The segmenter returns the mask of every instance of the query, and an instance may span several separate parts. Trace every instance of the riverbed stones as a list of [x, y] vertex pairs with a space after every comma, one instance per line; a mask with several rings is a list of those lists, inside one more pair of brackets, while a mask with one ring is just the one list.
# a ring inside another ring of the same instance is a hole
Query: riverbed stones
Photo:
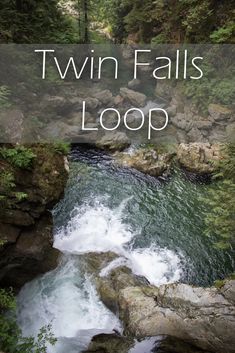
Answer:
[[105, 105], [112, 106], [114, 99], [111, 91], [109, 90], [101, 90], [94, 94], [93, 97], [99, 101], [101, 105], [107, 106]]
[[140, 86], [141, 85], [141, 81], [138, 79], [134, 79], [128, 82], [128, 88], [133, 90], [137, 90]]
[[106, 150], [113, 151], [121, 151], [128, 147], [130, 144], [130, 142], [127, 136], [124, 132], [113, 131], [109, 131], [111, 132], [108, 132], [104, 135], [96, 142], [96, 146], [99, 148]]
[[145, 94], [139, 92], [123, 87], [124, 88], [120, 88], [120, 94], [124, 99], [128, 101], [135, 107], [141, 107], [145, 106], [146, 102], [147, 102], [147, 98]]

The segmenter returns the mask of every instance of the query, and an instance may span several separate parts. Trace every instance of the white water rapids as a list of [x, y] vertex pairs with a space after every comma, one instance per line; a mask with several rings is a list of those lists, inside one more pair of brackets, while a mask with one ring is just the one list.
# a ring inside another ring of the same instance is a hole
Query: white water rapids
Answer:
[[100, 276], [106, 276], [112, 268], [125, 264], [131, 268], [135, 274], [145, 276], [153, 284], [157, 285], [170, 282], [179, 281], [181, 274], [180, 257], [173, 252], [153, 245], [147, 248], [133, 248], [132, 242], [139, 230], [134, 230], [124, 222], [125, 210], [130, 199], [125, 200], [115, 209], [111, 209], [105, 205], [102, 199], [95, 199], [93, 205], [85, 203], [79, 207], [74, 207], [69, 223], [55, 234], [54, 247], [58, 249], [64, 254], [60, 266], [55, 270], [44, 275], [25, 285], [18, 296], [18, 318], [24, 335], [36, 335], [41, 326], [51, 323], [53, 332], [58, 339], [56, 347], [49, 347], [49, 352], [58, 353], [63, 353], [67, 351], [71, 353], [77, 353], [87, 346], [92, 336], [99, 332], [111, 332], [114, 328], [121, 331], [121, 324], [116, 316], [109, 311], [102, 303], [89, 277], [80, 273], [78, 254], [90, 252], [98, 252], [113, 251], [121, 255], [100, 272]]

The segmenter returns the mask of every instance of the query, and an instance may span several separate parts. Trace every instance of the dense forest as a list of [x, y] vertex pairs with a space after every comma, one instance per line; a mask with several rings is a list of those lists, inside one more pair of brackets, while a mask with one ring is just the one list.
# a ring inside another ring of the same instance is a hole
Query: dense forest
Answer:
[[178, 43], [182, 42], [193, 43], [235, 43], [235, 26], [234, 22], [235, 14], [235, 1], [224, 0], [220, 1], [212, 0], [181, 0], [177, 1], [157, 0], [80, 0], [62, 1], [54, 0], [49, 1], [43, 0], [2, 0], [0, 15], [0, 42], [33, 43], [68, 43], [87, 42], [89, 38], [89, 28], [95, 21], [106, 27], [113, 39], [118, 43], [131, 41], [147, 43]]

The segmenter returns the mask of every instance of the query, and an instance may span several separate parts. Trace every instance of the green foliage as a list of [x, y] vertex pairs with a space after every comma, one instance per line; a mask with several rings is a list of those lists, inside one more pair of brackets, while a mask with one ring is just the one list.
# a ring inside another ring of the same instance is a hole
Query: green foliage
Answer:
[[235, 34], [235, 22], [233, 21], [228, 21], [225, 26], [221, 27], [216, 30], [210, 35], [210, 39], [211, 39], [213, 43], [219, 43], [217, 44], [224, 43], [234, 42]]
[[212, 43], [234, 43], [234, 1], [224, 0], [219, 1], [213, 0], [174, 0], [170, 1], [158, 0], [99, 0], [96, 2], [99, 9], [96, 13], [99, 19], [112, 27], [113, 34], [117, 41], [123, 41], [130, 34], [138, 34], [139, 41], [156, 43], [160, 44], [185, 42], [192, 43], [210, 43], [212, 39]]
[[217, 280], [214, 282], [214, 286], [219, 289], [220, 289], [226, 284], [226, 280], [235, 280], [235, 273], [232, 274], [227, 278], [223, 280]]
[[14, 177], [13, 173], [7, 170], [2, 170], [4, 171], [0, 172], [0, 191], [8, 192], [13, 188], [15, 187], [14, 178]]
[[26, 169], [31, 167], [33, 161], [36, 156], [32, 151], [30, 148], [27, 148], [23, 146], [17, 146], [14, 148], [8, 148], [4, 147], [0, 148], [0, 156], [14, 166], [17, 167]]
[[[15, 316], [15, 312], [16, 304], [14, 296], [12, 290], [8, 291], [4, 289], [0, 289], [0, 349], [7, 353], [47, 353], [47, 344], [54, 345], [57, 341], [51, 331], [51, 325], [48, 325], [41, 328], [36, 338], [32, 337], [23, 337], [20, 329], [17, 324]], [[8, 314], [5, 314], [7, 310]]]
[[218, 173], [214, 177], [216, 184], [212, 186], [208, 193], [207, 197], [204, 201], [209, 209], [205, 220], [207, 229], [206, 230], [206, 235], [211, 236], [216, 235], [218, 239], [216, 246], [221, 249], [226, 249], [235, 245], [235, 144], [227, 144], [223, 151], [224, 157], [218, 164]]
[[27, 199], [28, 196], [29, 195], [23, 192], [15, 192], [14, 195], [17, 200], [18, 202], [19, 200], [19, 202], [24, 200]]
[[7, 290], [0, 288], [0, 313], [5, 310], [8, 309], [15, 309], [16, 305], [14, 295], [12, 289], [8, 290]]
[[[201, 66], [203, 73], [203, 77], [198, 81], [188, 80], [182, 82], [182, 88], [183, 92], [199, 110], [203, 114], [208, 114], [208, 107], [210, 103], [214, 103], [224, 105], [232, 105], [235, 97], [234, 73], [233, 63], [231, 59], [234, 53], [228, 53], [225, 47], [222, 51], [217, 44], [217, 46], [209, 46], [205, 59]], [[220, 63], [220, 66], [217, 64]]]
[[70, 17], [63, 14], [58, 4], [59, 0], [16, 0], [18, 1], [1, 0], [0, 25], [0, 42], [31, 43], [59, 43], [63, 44], [76, 43], [78, 40], [78, 34], [74, 26], [73, 21]]
[[53, 143], [51, 146], [51, 147], [55, 152], [63, 155], [67, 155], [70, 151], [71, 146], [70, 145], [69, 143], [66, 143], [62, 141], [60, 141]]

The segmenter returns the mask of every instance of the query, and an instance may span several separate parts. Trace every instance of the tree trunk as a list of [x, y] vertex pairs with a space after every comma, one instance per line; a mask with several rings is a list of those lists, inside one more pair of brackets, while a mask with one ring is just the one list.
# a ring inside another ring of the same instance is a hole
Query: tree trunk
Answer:
[[89, 27], [88, 10], [88, 0], [84, 0], [84, 42], [87, 43], [89, 42]]

